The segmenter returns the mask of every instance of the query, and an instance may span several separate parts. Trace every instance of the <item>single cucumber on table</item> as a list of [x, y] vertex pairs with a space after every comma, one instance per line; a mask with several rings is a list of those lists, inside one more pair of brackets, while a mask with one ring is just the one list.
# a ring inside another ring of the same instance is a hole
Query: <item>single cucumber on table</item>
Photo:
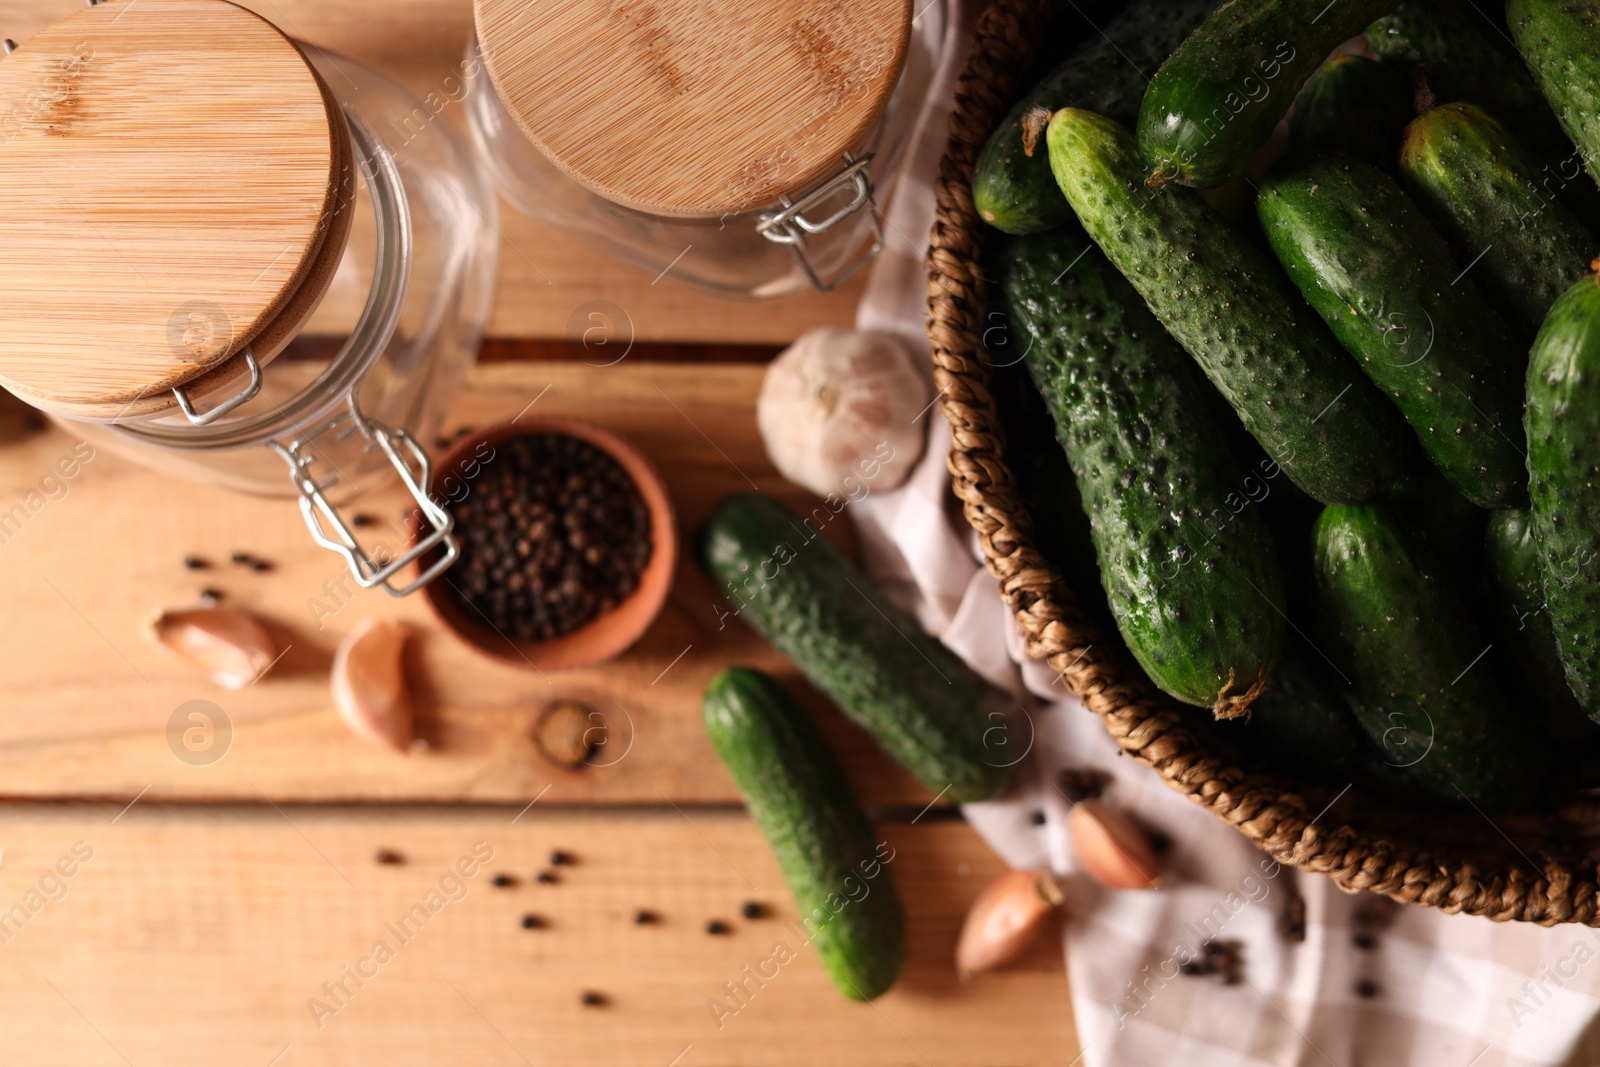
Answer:
[[1492, 514], [1485, 537], [1483, 555], [1491, 586], [1491, 600], [1507, 660], [1517, 674], [1517, 688], [1542, 734], [1556, 744], [1579, 744], [1600, 740], [1600, 726], [1588, 719], [1567, 685], [1554, 632], [1544, 606], [1542, 567], [1529, 510], [1513, 509]]
[[1534, 801], [1544, 769], [1521, 723], [1510, 718], [1517, 705], [1507, 700], [1482, 660], [1487, 644], [1477, 636], [1465, 597], [1447, 579], [1427, 545], [1385, 504], [1328, 507], [1317, 523], [1314, 538], [1319, 611], [1330, 638], [1327, 647], [1341, 674], [1357, 719], [1391, 764], [1434, 794], [1454, 800], [1460, 795], [1485, 806], [1499, 807]]
[[1357, 55], [1339, 55], [1315, 73], [1298, 96], [1290, 122], [1290, 149], [1295, 152], [1343, 152], [1392, 171], [1402, 131], [1415, 114], [1410, 76], [1402, 66]]
[[1454, 103], [1437, 107], [1416, 118], [1407, 128], [1400, 154], [1400, 179], [1439, 231], [1450, 241], [1460, 263], [1472, 262], [1472, 276], [1512, 319], [1526, 341], [1532, 341], [1553, 303], [1584, 274], [1600, 244], [1576, 216], [1544, 190], [1542, 169], [1517, 138], [1487, 112], [1472, 103]]
[[958, 803], [985, 799], [1004, 787], [1020, 754], [1012, 751], [1003, 724], [988, 714], [982, 692], [959, 659], [875, 589], [870, 580], [803, 518], [772, 498], [759, 493], [735, 493], [724, 500], [701, 527], [696, 545], [700, 562], [738, 616], [793, 661], [803, 674], [925, 787]]
[[703, 722], [717, 754], [734, 778], [749, 812], [772, 849], [796, 903], [801, 922], [834, 985], [853, 1000], [871, 1000], [889, 989], [901, 972], [906, 950], [905, 916], [888, 865], [894, 854], [880, 843], [838, 765], [811, 721], [777, 682], [756, 670], [736, 667], [723, 670], [710, 681], [703, 700]]
[[1080, 107], [1133, 123], [1151, 74], [1203, 20], [1218, 0], [1135, 0], [1022, 97], [992, 134], [976, 162], [972, 186], [974, 202], [981, 219], [1012, 235], [1044, 231], [1071, 219], [1072, 213], [1053, 180], [1043, 142], [1043, 120], [1058, 107]]
[[1578, 282], [1556, 302], [1534, 344], [1527, 379], [1526, 431], [1528, 444], [1527, 462], [1535, 538], [1540, 554], [1546, 610], [1556, 637], [1568, 684], [1586, 714], [1600, 722], [1600, 429], [1600, 274], [1591, 274]]
[[1205, 385], [1190, 359], [1148, 310], [1142, 299], [1077, 226], [1010, 240], [1000, 252], [1002, 292], [1027, 339], [1026, 367], [1050, 411], [1058, 440], [1073, 470], [1083, 509], [1090, 517], [1100, 576], [1120, 633], [1149, 677], [1164, 691], [1185, 703], [1212, 708], [1222, 719], [1244, 714], [1276, 660], [1283, 635], [1284, 582], [1271, 534], [1218, 425], [1200, 397]]
[[1151, 185], [1172, 181], [1205, 189], [1223, 184], [1243, 174], [1253, 155], [1264, 145], [1309, 78], [1337, 46], [1396, 5], [1393, 0], [1227, 0], [1172, 55], [1154, 77], [1142, 101], [1137, 132]]
[[1507, 0], [1507, 18], [1514, 39], [1569, 138], [1576, 145], [1592, 179], [1600, 183], [1600, 6], [1592, 0]]
[[1488, 509], [1526, 503], [1526, 475], [1518, 425], [1525, 358], [1506, 324], [1484, 301], [1447, 246], [1390, 177], [1368, 163], [1344, 155], [1288, 159], [1266, 178], [1257, 203], [1258, 215], [1273, 251], [1305, 297], [1373, 381], [1393, 400], [1413, 428], [1433, 462], [1470, 501]]
[[1356, 502], [1378, 495], [1408, 462], [1412, 437], [1401, 419], [1305, 303], [1267, 253], [1219, 218], [1194, 190], [1176, 186], [1148, 189], [1133, 135], [1110, 119], [1077, 109], [1061, 109], [1052, 120], [1047, 133], [1052, 170], [1088, 234], [1140, 294], [1163, 325], [1195, 359], [1239, 415], [1248, 430], [1297, 485], [1322, 502]]

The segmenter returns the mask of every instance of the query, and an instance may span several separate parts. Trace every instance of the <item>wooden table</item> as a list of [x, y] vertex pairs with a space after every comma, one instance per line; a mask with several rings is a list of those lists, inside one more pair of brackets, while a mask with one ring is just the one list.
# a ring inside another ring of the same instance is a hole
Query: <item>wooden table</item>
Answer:
[[[1050, 939], [1009, 971], [962, 985], [949, 964], [955, 933], [972, 896], [1003, 867], [974, 833], [889, 762], [742, 625], [718, 628], [713, 588], [685, 561], [665, 613], [632, 651], [607, 666], [543, 676], [489, 663], [438, 630], [419, 601], [338, 592], [339, 561], [311, 545], [292, 505], [226, 494], [152, 475], [102, 451], [0, 544], [0, 599], [10, 614], [0, 655], [9, 683], [0, 729], [0, 1014], [8, 1063], [143, 1064], [481, 1063], [734, 1064], [1069, 1064], [1077, 1052], [1059, 951]], [[626, 432], [661, 465], [686, 530], [725, 492], [752, 484], [801, 504], [763, 457], [751, 415], [764, 357], [811, 326], [850, 323], [861, 288], [758, 305], [720, 303], [608, 259], [507, 209], [492, 341], [452, 417], [473, 426], [513, 415], [537, 395], [540, 414], [581, 414]], [[795, 911], [769, 853], [700, 732], [696, 706], [706, 678], [731, 661], [769, 668], [802, 695], [896, 855], [890, 867], [909, 912], [911, 955], [898, 988], [869, 1006], [840, 998], [789, 926]], [[467, 0], [390, 0], [380, 8], [323, 0], [263, 0], [249, 5], [300, 37], [374, 65], [423, 93], [455, 68], [470, 16]], [[340, 636], [366, 614], [395, 615], [416, 627], [410, 673], [419, 690], [427, 751], [395, 757], [352, 740], [329, 709], [325, 673]], [[206, 584], [265, 617], [288, 652], [261, 683], [233, 694], [208, 685], [141, 635], [139, 623], [153, 608], [190, 599]], [[572, 309], [596, 298], [627, 308], [642, 344], [615, 368], [562, 361]], [[606, 719], [608, 745], [588, 768], [560, 768], [533, 744], [533, 727], [546, 707], [579, 699]], [[54, 429], [0, 448], [0, 512], [25, 498], [73, 439]], [[178, 759], [185, 702], [210, 701], [232, 729], [225, 756], [207, 763]], [[75, 9], [75, 0], [0, 0], [0, 34], [18, 39]], [[764, 985], [745, 977], [781, 941], [798, 954]], [[361, 501], [387, 537], [401, 502], [393, 496]], [[224, 563], [240, 549], [271, 559], [267, 575]], [[535, 880], [555, 849], [572, 856], [550, 885]], [[186, 552], [217, 561], [207, 572], [183, 569]], [[741, 918], [745, 900], [765, 905], [764, 918]]]

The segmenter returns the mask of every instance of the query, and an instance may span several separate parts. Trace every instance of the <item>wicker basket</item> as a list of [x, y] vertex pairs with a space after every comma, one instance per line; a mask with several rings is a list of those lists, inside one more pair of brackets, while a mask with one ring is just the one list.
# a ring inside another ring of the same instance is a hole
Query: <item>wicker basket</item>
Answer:
[[1034, 537], [1034, 524], [1006, 456], [1003, 418], [976, 327], [988, 297], [979, 259], [987, 229], [977, 218], [969, 188], [975, 159], [990, 133], [1025, 86], [1017, 83], [1033, 65], [1035, 47], [1058, 4], [1037, 0], [996, 0], [980, 19], [972, 52], [956, 90], [950, 133], [936, 186], [937, 211], [928, 254], [930, 333], [936, 376], [953, 439], [948, 463], [957, 496], [1033, 656], [1047, 661], [1129, 755], [1151, 766], [1170, 786], [1234, 826], [1270, 856], [1298, 868], [1327, 875], [1345, 890], [1377, 892], [1396, 900], [1489, 917], [1546, 924], [1597, 923], [1597, 854], [1592, 802], [1575, 802], [1553, 812], [1485, 816], [1470, 809], [1414, 808], [1357, 791], [1291, 782], [1261, 769], [1244, 770], [1197, 726], [1194, 709], [1183, 710], [1155, 690], [1120, 642], [1088, 621], [1059, 569], [1045, 557]]

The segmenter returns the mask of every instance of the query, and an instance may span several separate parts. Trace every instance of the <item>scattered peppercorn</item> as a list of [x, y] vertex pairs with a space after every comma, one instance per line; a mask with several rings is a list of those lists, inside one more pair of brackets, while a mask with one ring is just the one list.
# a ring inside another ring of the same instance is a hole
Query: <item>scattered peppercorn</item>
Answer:
[[1281, 931], [1286, 940], [1295, 943], [1305, 942], [1306, 936], [1306, 908], [1304, 899], [1290, 882], [1281, 920]]
[[538, 872], [535, 880], [540, 884], [555, 884], [558, 880], [557, 876], [552, 872], [547, 870]]
[[184, 556], [183, 563], [184, 567], [191, 570], [196, 570], [207, 569], [210, 565], [208, 561], [201, 557], [193, 555]]
[[375, 520], [370, 515], [363, 513], [355, 513], [351, 519], [351, 525], [355, 527], [366, 527], [374, 524]]
[[572, 865], [573, 859], [569, 853], [559, 850], [554, 850], [550, 856], [549, 861], [552, 866]]
[[525, 929], [533, 929], [541, 927], [543, 924], [542, 920], [537, 916], [532, 914], [524, 914], [521, 919], [521, 926]]
[[1366, 931], [1358, 931], [1352, 935], [1352, 943], [1355, 948], [1364, 951], [1369, 951], [1375, 948], [1377, 943], [1375, 936], [1371, 933]]
[[493, 886], [497, 888], [506, 888], [515, 885], [515, 881], [511, 876], [501, 873], [494, 876], [491, 881]]
[[231, 556], [231, 562], [235, 564], [246, 565], [251, 564], [254, 558], [247, 553], [241, 552], [234, 552]]
[[1067, 768], [1058, 773], [1057, 788], [1071, 804], [1099, 797], [1110, 782], [1110, 774], [1094, 769], [1081, 769]]
[[729, 928], [725, 923], [719, 920], [711, 920], [707, 922], [705, 929], [708, 935], [721, 935], [727, 933]]
[[637, 925], [642, 925], [651, 924], [657, 922], [657, 916], [653, 912], [641, 909], [635, 912], [633, 918], [633, 922]]
[[1030, 821], [1032, 825], [1037, 826], [1045, 825], [1046, 821], [1046, 814], [1041, 810], [1034, 810], [1030, 815]]
[[1155, 829], [1146, 828], [1147, 835], [1151, 849], [1158, 857], [1167, 855], [1172, 849], [1172, 840], [1170, 836]]
[[604, 1006], [607, 1002], [605, 995], [592, 991], [585, 991], [581, 997], [581, 1003], [585, 1006], [593, 1007]]
[[1186, 976], [1198, 976], [1212, 973], [1216, 968], [1207, 960], [1203, 958], [1189, 960], [1180, 964], [1180, 973]]
[[1367, 999], [1373, 998], [1377, 996], [1379, 992], [1379, 988], [1376, 982], [1369, 979], [1364, 979], [1356, 983], [1354, 990], [1357, 996]]
[[260, 559], [252, 559], [249, 565], [252, 571], [260, 573], [271, 571], [274, 565], [268, 561]]
[[216, 603], [221, 601], [223, 597], [223, 593], [214, 587], [205, 587], [200, 592], [200, 598], [205, 601], [212, 603]]
[[374, 858], [377, 863], [383, 865], [400, 865], [404, 863], [404, 857], [398, 852], [394, 850], [385, 848], [377, 851]]
[[744, 918], [748, 920], [760, 919], [764, 914], [765, 909], [759, 902], [751, 901], [745, 901], [741, 907], [741, 913]]
[[468, 495], [452, 507], [461, 553], [449, 590], [463, 606], [509, 637], [521, 640], [544, 640], [568, 634], [614, 608], [635, 591], [653, 550], [649, 511], [635, 482], [616, 459], [590, 443], [565, 434], [536, 434], [512, 439], [497, 448], [496, 457], [481, 466]]

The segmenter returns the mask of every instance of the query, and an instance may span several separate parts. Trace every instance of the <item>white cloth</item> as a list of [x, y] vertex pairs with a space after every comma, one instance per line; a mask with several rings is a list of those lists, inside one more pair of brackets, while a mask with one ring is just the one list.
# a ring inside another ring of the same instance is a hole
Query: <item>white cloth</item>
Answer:
[[[1370, 949], [1353, 945], [1358, 911], [1372, 899], [1345, 895], [1326, 879], [1279, 867], [1228, 826], [1167, 788], [1152, 770], [1123, 757], [1095, 717], [1065, 691], [1045, 664], [1031, 659], [947, 487], [948, 429], [935, 408], [924, 417], [931, 423], [928, 452], [905, 486], [852, 504], [867, 566], [886, 589], [977, 671], [1024, 706], [1036, 735], [1013, 797], [964, 808], [971, 823], [1011, 865], [1073, 874], [1077, 865], [1065, 832], [1066, 802], [1053, 783], [1060, 767], [1095, 767], [1114, 776], [1106, 797], [1172, 839], [1160, 891], [1108, 891], [1082, 877], [1070, 877], [1064, 936], [1071, 995], [1085, 1067], [1291, 1065], [1465, 1067], [1588, 1064], [1580, 1038], [1600, 1010], [1600, 933], [1581, 927], [1538, 928], [1410, 907], [1396, 909]], [[889, 238], [858, 314], [858, 327], [894, 331], [926, 351], [926, 275], [922, 259], [935, 210], [932, 189], [946, 137], [954, 83], [966, 58], [973, 16], [951, 3], [952, 30], [960, 36], [939, 73], [886, 221]], [[1176, 974], [1177, 966], [1208, 937], [1242, 943], [1242, 982]], [[1305, 898], [1306, 938], [1290, 944], [1277, 930], [1284, 899], [1295, 890]], [[1362, 981], [1376, 984], [1373, 997], [1355, 993]]]

